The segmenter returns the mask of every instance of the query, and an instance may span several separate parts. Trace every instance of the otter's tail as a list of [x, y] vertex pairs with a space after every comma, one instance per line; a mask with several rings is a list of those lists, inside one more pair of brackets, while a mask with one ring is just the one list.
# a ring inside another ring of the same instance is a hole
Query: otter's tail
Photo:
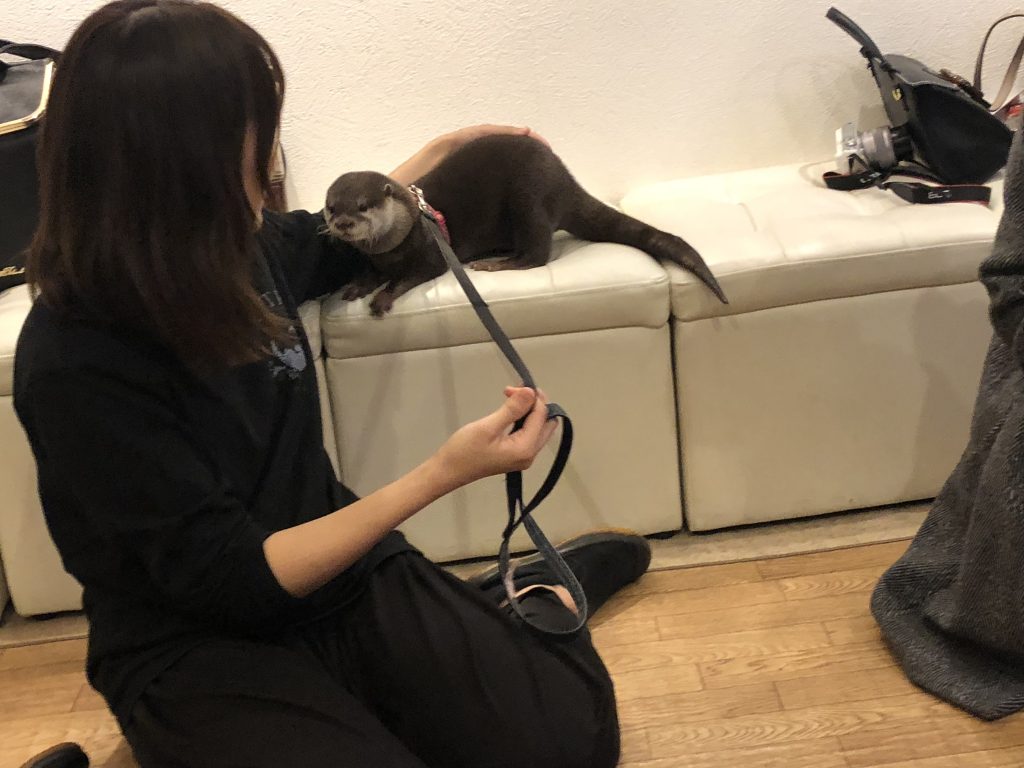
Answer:
[[698, 252], [682, 238], [659, 230], [647, 224], [611, 208], [587, 193], [581, 188], [577, 188], [576, 201], [559, 226], [580, 239], [595, 241], [610, 242], [636, 247], [659, 259], [670, 261], [693, 273], [711, 290], [722, 303], [728, 304], [728, 300], [718, 282]]

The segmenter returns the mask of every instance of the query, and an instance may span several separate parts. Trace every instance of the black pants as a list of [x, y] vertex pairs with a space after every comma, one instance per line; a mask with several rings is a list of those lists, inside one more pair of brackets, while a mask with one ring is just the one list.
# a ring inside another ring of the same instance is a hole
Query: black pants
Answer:
[[[153, 682], [135, 709], [125, 734], [143, 768], [253, 767], [286, 768], [603, 768], [618, 764], [619, 734], [612, 682], [586, 631], [566, 639], [538, 634], [486, 600], [483, 595], [419, 555], [409, 552], [389, 558], [375, 571], [363, 596], [337, 615], [303, 627], [279, 645], [224, 640], [197, 647]], [[549, 591], [530, 592], [522, 606], [548, 620], [569, 620], [569, 612]]]

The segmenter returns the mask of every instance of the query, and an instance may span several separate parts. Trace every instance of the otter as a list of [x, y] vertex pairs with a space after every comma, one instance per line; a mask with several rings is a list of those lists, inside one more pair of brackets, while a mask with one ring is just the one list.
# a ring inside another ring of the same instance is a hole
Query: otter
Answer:
[[418, 200], [411, 191], [383, 174], [367, 171], [347, 173], [337, 179], [330, 188], [324, 212], [327, 233], [350, 244], [367, 257], [353, 280], [340, 290], [341, 298], [348, 301], [360, 298], [380, 289], [371, 301], [370, 307], [372, 315], [381, 316], [389, 311], [397, 298], [415, 286], [439, 276], [447, 270], [448, 266], [434, 238], [422, 221]]
[[[680, 237], [662, 231], [609, 207], [584, 191], [552, 149], [531, 137], [516, 135], [491, 135], [468, 142], [415, 182], [432, 208], [443, 213], [453, 250], [460, 261], [473, 269], [490, 271], [534, 268], [548, 263], [554, 231], [562, 229], [584, 240], [612, 242], [636, 247], [654, 257], [672, 262], [695, 274], [723, 303], [729, 303], [717, 280], [696, 250]], [[367, 255], [367, 266], [340, 294], [349, 301], [381, 289], [371, 302], [371, 311], [378, 316], [390, 311], [395, 299], [417, 285], [443, 274], [448, 268], [431, 233], [424, 224], [416, 194], [382, 174], [367, 171], [343, 174], [328, 189], [324, 213], [327, 232]]]

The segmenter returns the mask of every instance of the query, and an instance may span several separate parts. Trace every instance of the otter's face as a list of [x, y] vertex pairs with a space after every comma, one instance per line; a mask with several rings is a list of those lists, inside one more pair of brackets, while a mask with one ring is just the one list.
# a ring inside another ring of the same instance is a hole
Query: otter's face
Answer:
[[[411, 225], [407, 208], [395, 198], [396, 192], [388, 178], [374, 173], [379, 179], [367, 178], [368, 174], [347, 174], [337, 180], [328, 191], [324, 213], [326, 224], [332, 235], [368, 253], [378, 253], [394, 248], [396, 237], [401, 241]], [[403, 232], [397, 232], [395, 228], [403, 228]]]

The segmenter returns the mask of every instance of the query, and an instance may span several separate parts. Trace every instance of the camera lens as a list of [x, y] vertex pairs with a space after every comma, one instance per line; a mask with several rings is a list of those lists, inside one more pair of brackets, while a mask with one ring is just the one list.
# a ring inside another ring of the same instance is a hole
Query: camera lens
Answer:
[[892, 167], [897, 163], [897, 159], [890, 127], [880, 127], [859, 133], [859, 138], [863, 147], [864, 156], [870, 167], [879, 170], [886, 170]]
[[912, 139], [906, 125], [890, 129], [891, 134], [894, 154], [896, 158], [897, 162], [912, 160], [914, 155]]
[[913, 155], [913, 147], [908, 133], [904, 127], [893, 129], [888, 126], [883, 126], [859, 132], [853, 123], [847, 123], [836, 132], [836, 159], [839, 172], [844, 174], [867, 170], [886, 171], [896, 166], [899, 161], [911, 159]]

